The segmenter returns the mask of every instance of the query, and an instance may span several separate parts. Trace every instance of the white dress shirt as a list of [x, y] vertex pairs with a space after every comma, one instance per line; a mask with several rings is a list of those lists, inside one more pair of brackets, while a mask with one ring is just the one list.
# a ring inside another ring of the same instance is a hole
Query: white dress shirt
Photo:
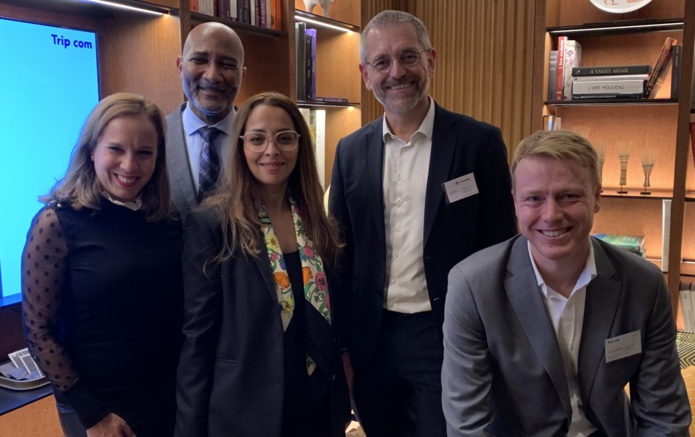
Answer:
[[431, 310], [425, 275], [423, 256], [424, 248], [424, 218], [426, 191], [432, 145], [432, 139], [435, 105], [430, 97], [429, 102], [429, 111], [420, 126], [407, 143], [392, 134], [384, 116], [383, 127], [384, 148], [383, 189], [386, 246], [386, 276], [384, 308], [391, 311], [411, 314]]
[[[199, 190], [199, 181], [200, 165], [203, 149], [205, 142], [200, 131], [201, 128], [208, 126], [194, 114], [190, 108], [190, 104], [187, 104], [182, 115], [182, 120], [190, 167], [196, 192]], [[213, 144], [220, 157], [221, 167], [221, 172], [225, 169], [229, 158], [228, 156], [231, 145], [230, 137], [232, 126], [232, 122], [235, 115], [235, 110], [233, 107], [229, 114], [224, 118], [212, 126], [217, 128], [222, 132], [214, 139]]]
[[530, 242], [528, 246], [529, 254], [539, 286], [544, 297], [545, 306], [552, 323], [560, 349], [567, 382], [572, 410], [572, 419], [568, 433], [569, 437], [581, 437], [588, 436], [597, 430], [586, 418], [579, 391], [577, 374], [578, 356], [582, 335], [587, 288], [592, 279], [596, 276], [596, 269], [593, 246], [589, 243], [589, 253], [584, 270], [581, 273], [569, 297], [565, 297], [548, 286], [541, 275], [532, 256]]

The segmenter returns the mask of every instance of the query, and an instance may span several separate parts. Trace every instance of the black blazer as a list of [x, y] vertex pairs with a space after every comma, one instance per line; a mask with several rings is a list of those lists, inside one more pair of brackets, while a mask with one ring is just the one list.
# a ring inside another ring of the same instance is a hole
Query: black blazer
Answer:
[[[235, 249], [234, 256], [215, 268], [205, 264], [220, 250], [223, 239], [218, 212], [209, 207], [192, 210], [186, 221], [183, 263], [185, 303], [184, 342], [178, 372], [177, 399], [178, 409], [175, 435], [179, 437], [216, 436], [280, 436], [282, 423], [284, 371], [283, 362], [283, 327], [269, 260], [264, 245], [257, 258], [245, 256]], [[332, 341], [328, 360], [333, 381], [331, 386], [334, 435], [344, 435], [344, 425], [348, 419], [349, 406], [345, 381], [340, 365], [338, 345]]]
[[[441, 334], [448, 272], [454, 265], [474, 252], [512, 237], [517, 232], [506, 149], [498, 128], [446, 110], [436, 104], [424, 217], [424, 266], [433, 316]], [[330, 209], [338, 221], [346, 247], [341, 274], [339, 302], [335, 305], [350, 312], [340, 319], [347, 321], [339, 327], [342, 346], [349, 349], [355, 367], [365, 366], [373, 354], [379, 334], [384, 297], [386, 258], [383, 191], [382, 182], [384, 145], [382, 127], [384, 119], [380, 118], [339, 141], [335, 157], [330, 194]], [[448, 205], [442, 184], [447, 181], [473, 172], [479, 193]]]

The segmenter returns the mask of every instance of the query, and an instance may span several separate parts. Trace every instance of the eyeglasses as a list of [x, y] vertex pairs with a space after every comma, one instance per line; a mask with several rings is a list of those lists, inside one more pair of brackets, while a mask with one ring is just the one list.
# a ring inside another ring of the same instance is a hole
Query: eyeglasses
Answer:
[[[248, 150], [256, 152], [261, 152], [265, 151], [270, 141], [269, 136], [263, 132], [248, 132], [240, 137], [244, 142], [244, 145]], [[301, 136], [295, 131], [288, 130], [277, 132], [275, 135], [273, 141], [276, 147], [281, 151], [293, 151], [298, 145], [298, 140]]]
[[395, 57], [389, 56], [379, 56], [370, 62], [365, 63], [375, 70], [381, 72], [387, 71], [391, 68], [393, 60], [397, 58], [399, 62], [403, 67], [408, 68], [414, 67], [420, 61], [420, 53], [430, 51], [431, 49], [416, 50], [412, 49], [405, 50]]

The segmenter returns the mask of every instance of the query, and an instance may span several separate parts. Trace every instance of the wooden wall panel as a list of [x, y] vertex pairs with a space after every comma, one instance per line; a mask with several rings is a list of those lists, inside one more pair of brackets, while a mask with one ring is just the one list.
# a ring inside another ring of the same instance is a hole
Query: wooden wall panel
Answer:
[[130, 92], [140, 94], [153, 101], [167, 114], [173, 111], [183, 100], [183, 92], [171, 92], [171, 90], [181, 90], [180, 76], [176, 67], [176, 61], [181, 49], [180, 23], [178, 17], [167, 15], [158, 17], [141, 14], [114, 12], [114, 18], [104, 20], [98, 37], [100, 70], [100, 78], [102, 97], [118, 92]]
[[[531, 132], [531, 90], [533, 55], [533, 30], [535, 1], [497, 0], [447, 0], [415, 1], [380, 0], [362, 3], [363, 27], [371, 17], [380, 11], [388, 8], [404, 10], [418, 16], [427, 26], [433, 46], [437, 51], [435, 78], [431, 84], [430, 93], [439, 104], [452, 111], [462, 113], [497, 126], [501, 129], [511, 157], [511, 152], [521, 139]], [[363, 124], [383, 115], [383, 108], [363, 87], [362, 112]]]

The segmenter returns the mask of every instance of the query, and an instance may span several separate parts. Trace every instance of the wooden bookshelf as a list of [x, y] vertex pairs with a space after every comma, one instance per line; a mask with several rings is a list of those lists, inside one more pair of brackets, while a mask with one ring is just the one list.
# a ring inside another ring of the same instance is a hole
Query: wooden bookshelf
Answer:
[[[546, 0], [535, 3], [535, 30], [534, 63], [532, 109], [532, 125], [541, 129], [543, 115], [550, 114], [562, 117], [562, 128], [572, 130], [589, 129], [588, 139], [598, 148], [606, 151], [602, 176], [604, 189], [600, 212], [596, 215], [593, 232], [598, 232], [645, 236], [647, 258], [659, 265], [662, 257], [662, 199], [672, 199], [669, 245], [669, 260], [666, 277], [671, 290], [675, 312], [679, 301], [677, 292], [681, 273], [695, 272], [695, 266], [687, 261], [695, 259], [695, 238], [683, 229], [695, 227], [695, 203], [686, 203], [686, 190], [695, 199], [695, 167], [689, 154], [689, 118], [693, 77], [692, 53], [695, 42], [695, 2], [683, 0], [651, 3], [638, 11], [622, 14], [612, 14], [601, 11], [585, 0]], [[679, 96], [670, 96], [670, 71], [656, 98], [644, 99], [561, 101], [547, 101], [549, 51], [557, 48], [557, 39], [561, 34], [582, 44], [582, 66], [597, 66], [645, 64], [654, 65], [666, 37], [674, 37], [683, 48], [680, 88]], [[626, 194], [618, 194], [620, 166], [617, 153], [618, 142], [630, 142], [630, 158], [628, 162]], [[651, 195], [642, 195], [644, 176], [641, 164], [642, 155], [649, 151], [656, 152], [656, 160], [650, 179]]]

